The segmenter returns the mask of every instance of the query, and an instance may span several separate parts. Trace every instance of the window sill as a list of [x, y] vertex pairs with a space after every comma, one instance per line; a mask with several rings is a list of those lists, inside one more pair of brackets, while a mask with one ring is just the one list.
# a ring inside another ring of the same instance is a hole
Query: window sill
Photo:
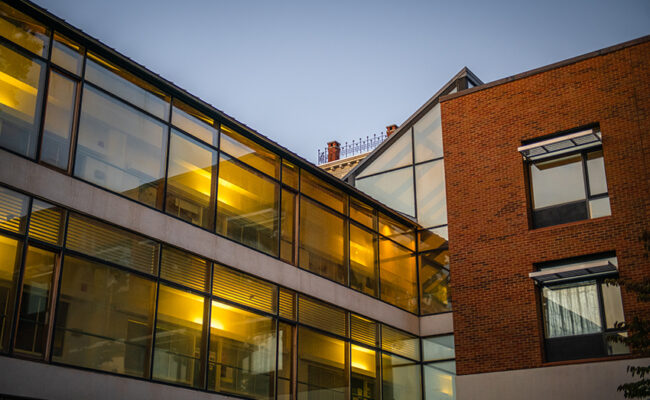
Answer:
[[616, 355], [600, 357], [580, 359], [576, 360], [557, 361], [551, 362], [543, 362], [541, 366], [544, 367], [581, 364], [599, 362], [615, 361], [620, 360], [628, 359], [643, 358], [639, 355], [629, 354], [623, 354], [621, 355]]
[[544, 227], [536, 228], [529, 226], [528, 233], [532, 233], [543, 232], [550, 230], [564, 228], [569, 228], [574, 226], [578, 226], [595, 222], [596, 221], [601, 221], [610, 219], [613, 217], [610, 215], [607, 216], [599, 217], [564, 223]]

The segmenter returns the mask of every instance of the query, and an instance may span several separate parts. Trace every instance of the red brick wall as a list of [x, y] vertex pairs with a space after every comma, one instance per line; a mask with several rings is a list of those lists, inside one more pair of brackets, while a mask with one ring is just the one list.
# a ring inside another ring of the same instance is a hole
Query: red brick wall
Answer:
[[[650, 276], [650, 260], [643, 257], [643, 248], [639, 238], [644, 228], [650, 228], [650, 40], [645, 42], [464, 95], [443, 100], [441, 105], [444, 139], [452, 282], [457, 368], [459, 375], [543, 366], [543, 335], [538, 294], [528, 274], [534, 270], [533, 263], [616, 250], [621, 277], [633, 279]], [[603, 147], [612, 216], [538, 229], [530, 229], [524, 164], [517, 148], [523, 141], [592, 123], [599, 123], [603, 136]], [[650, 312], [650, 308], [637, 304], [635, 297], [623, 291], [623, 299], [626, 316]]]

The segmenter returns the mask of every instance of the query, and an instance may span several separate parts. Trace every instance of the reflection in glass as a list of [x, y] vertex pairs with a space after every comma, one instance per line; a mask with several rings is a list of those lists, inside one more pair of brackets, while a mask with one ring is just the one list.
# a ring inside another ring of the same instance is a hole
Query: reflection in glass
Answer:
[[373, 296], [377, 296], [377, 235], [369, 232], [350, 223], [350, 287]]
[[50, 76], [41, 151], [41, 161], [67, 171], [70, 151], [70, 141], [73, 123], [76, 92], [76, 82], [52, 71]]
[[423, 353], [423, 361], [433, 361], [438, 360], [451, 359], [455, 357], [455, 352], [454, 335], [442, 335], [444, 336], [439, 336], [424, 338], [422, 339]]
[[209, 287], [210, 263], [206, 260], [184, 251], [163, 244], [160, 274], [161, 278], [176, 282], [199, 291], [208, 291]]
[[228, 127], [221, 125], [221, 132], [220, 149], [233, 157], [274, 178], [278, 179], [280, 171], [280, 157], [258, 144], [246, 138]]
[[447, 212], [445, 183], [444, 162], [441, 160], [415, 166], [415, 170], [417, 194], [417, 212], [418, 222], [424, 226], [433, 226], [442, 225], [447, 223]]
[[382, 153], [358, 175], [360, 177], [412, 164], [412, 145], [411, 134], [410, 129], [389, 146], [383, 146], [387, 149]]
[[[17, 153], [31, 158], [35, 157], [43, 95], [43, 85], [45, 74], [44, 64], [40, 61], [32, 60], [0, 44], [0, 102], [0, 146]], [[4, 7], [4, 3], [0, 3], [0, 7]], [[1, 17], [0, 22], [6, 22]]]
[[287, 190], [282, 189], [281, 206], [281, 232], [280, 255], [281, 259], [291, 264], [295, 263], [295, 214], [297, 195]]
[[546, 338], [581, 335], [600, 332], [602, 329], [596, 281], [584, 282], [544, 287], [542, 291]]
[[207, 229], [212, 229], [214, 216], [214, 203], [216, 187], [216, 173], [217, 151], [210, 148], [172, 129], [170, 140], [170, 147], [167, 186], [167, 192], [165, 212], [173, 215], [191, 223]]
[[300, 237], [299, 258], [299, 267], [343, 284], [347, 282], [347, 272], [345, 256], [345, 223], [344, 219], [301, 196], [300, 205], [300, 224], [299, 233]]
[[214, 126], [214, 120], [211, 118], [189, 106], [182, 103], [174, 99], [174, 105], [172, 113], [172, 123], [179, 128], [201, 140], [213, 146], [217, 146], [217, 130]]
[[163, 120], [167, 120], [169, 113], [169, 105], [170, 97], [162, 92], [156, 87], [133, 75], [121, 68], [89, 52], [86, 64], [85, 73], [85, 78], [89, 81], [118, 96], [145, 111]]
[[415, 250], [415, 234], [412, 228], [409, 227], [382, 213], [379, 213], [379, 232], [385, 237], [389, 238], [398, 243], [412, 250]]
[[455, 361], [446, 361], [437, 363], [425, 364], [423, 370], [424, 376], [425, 400], [455, 400]]
[[300, 189], [302, 193], [339, 212], [339, 213], [346, 214], [346, 210], [347, 196], [342, 191], [312, 175], [303, 170], [300, 175]]
[[276, 339], [275, 324], [272, 318], [256, 314], [222, 303], [213, 301], [211, 315], [208, 372], [208, 390], [214, 391], [225, 392], [257, 399], [265, 399], [274, 397], [274, 389], [276, 358]]
[[40, 56], [47, 57], [47, 52], [49, 41], [49, 30], [43, 24], [2, 2], [0, 5], [0, 35]]
[[298, 190], [299, 180], [299, 168], [286, 160], [282, 160], [282, 183], [289, 186], [294, 189]]
[[351, 196], [350, 201], [350, 218], [362, 224], [371, 229], [376, 230], [377, 228], [377, 219], [373, 210], [370, 206], [358, 200]]
[[64, 209], [34, 198], [32, 206], [29, 229], [29, 236], [55, 245], [61, 245], [64, 233], [64, 223], [66, 211]]
[[418, 304], [415, 257], [411, 252], [392, 242], [386, 239], [380, 239], [380, 257], [381, 299], [406, 310], [412, 312], [417, 312]]
[[155, 343], [153, 367], [153, 379], [194, 387], [202, 387], [202, 367], [205, 354], [202, 351], [204, 311], [204, 301], [203, 297], [162, 285], [159, 290], [155, 337]]
[[414, 124], [413, 129], [415, 154], [414, 152], [415, 163], [420, 162], [435, 158], [443, 157], [443, 149], [440, 105], [436, 104], [430, 111]]
[[370, 196], [396, 210], [411, 216], [415, 216], [413, 177], [413, 171], [412, 167], [407, 167], [402, 169], [373, 176], [356, 180], [356, 187]]
[[22, 250], [22, 243], [10, 238], [4, 236], [0, 236], [0, 351], [6, 351], [9, 347], [9, 343], [10, 331], [14, 313], [14, 303], [16, 295], [16, 284], [20, 267], [20, 262]]
[[277, 393], [277, 400], [290, 400], [292, 397], [292, 377], [294, 369], [293, 363], [294, 347], [294, 328], [290, 325], [279, 321], [278, 341], [280, 346], [278, 350]]
[[418, 246], [418, 251], [435, 250], [444, 247], [448, 247], [448, 229], [445, 225], [444, 227], [437, 228], [418, 232], [419, 241]]
[[81, 71], [83, 64], [83, 57], [84, 49], [76, 43], [55, 32], [51, 58], [54, 63], [77, 75], [81, 75]]
[[378, 367], [379, 361], [377, 352], [368, 348], [351, 344], [351, 390], [352, 400], [379, 400], [379, 381], [378, 377], [379, 373]]
[[383, 350], [405, 357], [415, 360], [420, 360], [420, 341], [419, 337], [383, 324], [381, 326], [381, 346]]
[[219, 181], [217, 211], [217, 233], [271, 255], [278, 256], [278, 233], [279, 197], [280, 185], [253, 170], [239, 164], [222, 153], [219, 164]]
[[298, 400], [316, 399], [341, 400], [346, 399], [346, 391], [348, 384], [346, 362], [346, 345], [344, 341], [321, 334], [304, 327], [299, 327], [298, 348]]
[[589, 210], [590, 218], [597, 218], [611, 215], [611, 210], [610, 206], [609, 197], [605, 197], [592, 200], [589, 201]]
[[382, 384], [383, 399], [401, 400], [421, 399], [421, 376], [419, 364], [400, 357], [387, 354], [382, 354]]
[[52, 278], [57, 257], [54, 253], [29, 246], [27, 251], [23, 276], [23, 284], [14, 350], [36, 356], [43, 356], [45, 349], [45, 343], [47, 339], [50, 313], [50, 297], [53, 283]]
[[84, 90], [79, 127], [75, 169], [75, 176], [100, 186], [119, 193], [150, 206], [160, 209], [162, 204], [165, 150], [167, 142], [167, 130], [164, 125], [119, 101], [86, 85]]
[[419, 259], [421, 295], [420, 314], [430, 314], [451, 311], [451, 303], [449, 293], [449, 257], [448, 250], [442, 250], [434, 252], [420, 254]]
[[603, 154], [602, 150], [587, 153], [587, 169], [590, 195], [594, 196], [600, 194], [607, 193], [607, 184], [605, 174]]
[[218, 264], [214, 262], [213, 273], [213, 277], [212, 294], [235, 303], [254, 308], [272, 314], [277, 313], [277, 286], [271, 283]]
[[66, 256], [62, 271], [60, 293], [57, 305], [52, 361], [88, 368], [140, 377], [147, 377], [149, 373], [149, 366], [155, 297], [155, 283], [130, 273], [76, 257]]
[[0, 186], [0, 229], [8, 230], [17, 233], [24, 233], [29, 204], [29, 197]]
[[578, 154], [551, 160], [539, 162], [532, 164], [530, 168], [531, 174], [531, 181], [534, 209], [585, 199], [585, 193], [582, 164], [582, 157]]
[[619, 286], [603, 283], [601, 286], [605, 318], [606, 322], [606, 328], [611, 329], [616, 328], [616, 323], [625, 321], [622, 304], [621, 292]]

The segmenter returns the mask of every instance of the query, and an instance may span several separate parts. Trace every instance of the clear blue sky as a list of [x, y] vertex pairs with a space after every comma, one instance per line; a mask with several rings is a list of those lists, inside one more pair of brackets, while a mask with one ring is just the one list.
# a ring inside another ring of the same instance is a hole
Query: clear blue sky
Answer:
[[468, 66], [484, 83], [642, 36], [650, 34], [650, 0], [452, 1], [310, 0], [178, 0], [34, 0], [38, 4], [275, 141], [313, 162], [317, 153], [329, 140], [348, 141], [383, 131], [387, 124], [400, 124], [464, 66]]

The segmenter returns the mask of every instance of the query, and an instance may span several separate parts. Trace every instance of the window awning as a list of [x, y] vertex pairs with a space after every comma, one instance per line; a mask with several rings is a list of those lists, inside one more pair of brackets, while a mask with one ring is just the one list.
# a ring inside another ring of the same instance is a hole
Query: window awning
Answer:
[[526, 160], [532, 161], [560, 154], [567, 152], [596, 146], [600, 145], [602, 141], [600, 131], [592, 129], [581, 131], [537, 142], [519, 147], [518, 150]]
[[588, 278], [605, 275], [613, 274], [617, 272], [617, 267], [607, 260], [596, 260], [588, 262], [550, 268], [545, 269], [535, 272], [529, 273], [529, 277], [536, 281], [538, 283], [545, 283], [561, 281], [578, 278]]

